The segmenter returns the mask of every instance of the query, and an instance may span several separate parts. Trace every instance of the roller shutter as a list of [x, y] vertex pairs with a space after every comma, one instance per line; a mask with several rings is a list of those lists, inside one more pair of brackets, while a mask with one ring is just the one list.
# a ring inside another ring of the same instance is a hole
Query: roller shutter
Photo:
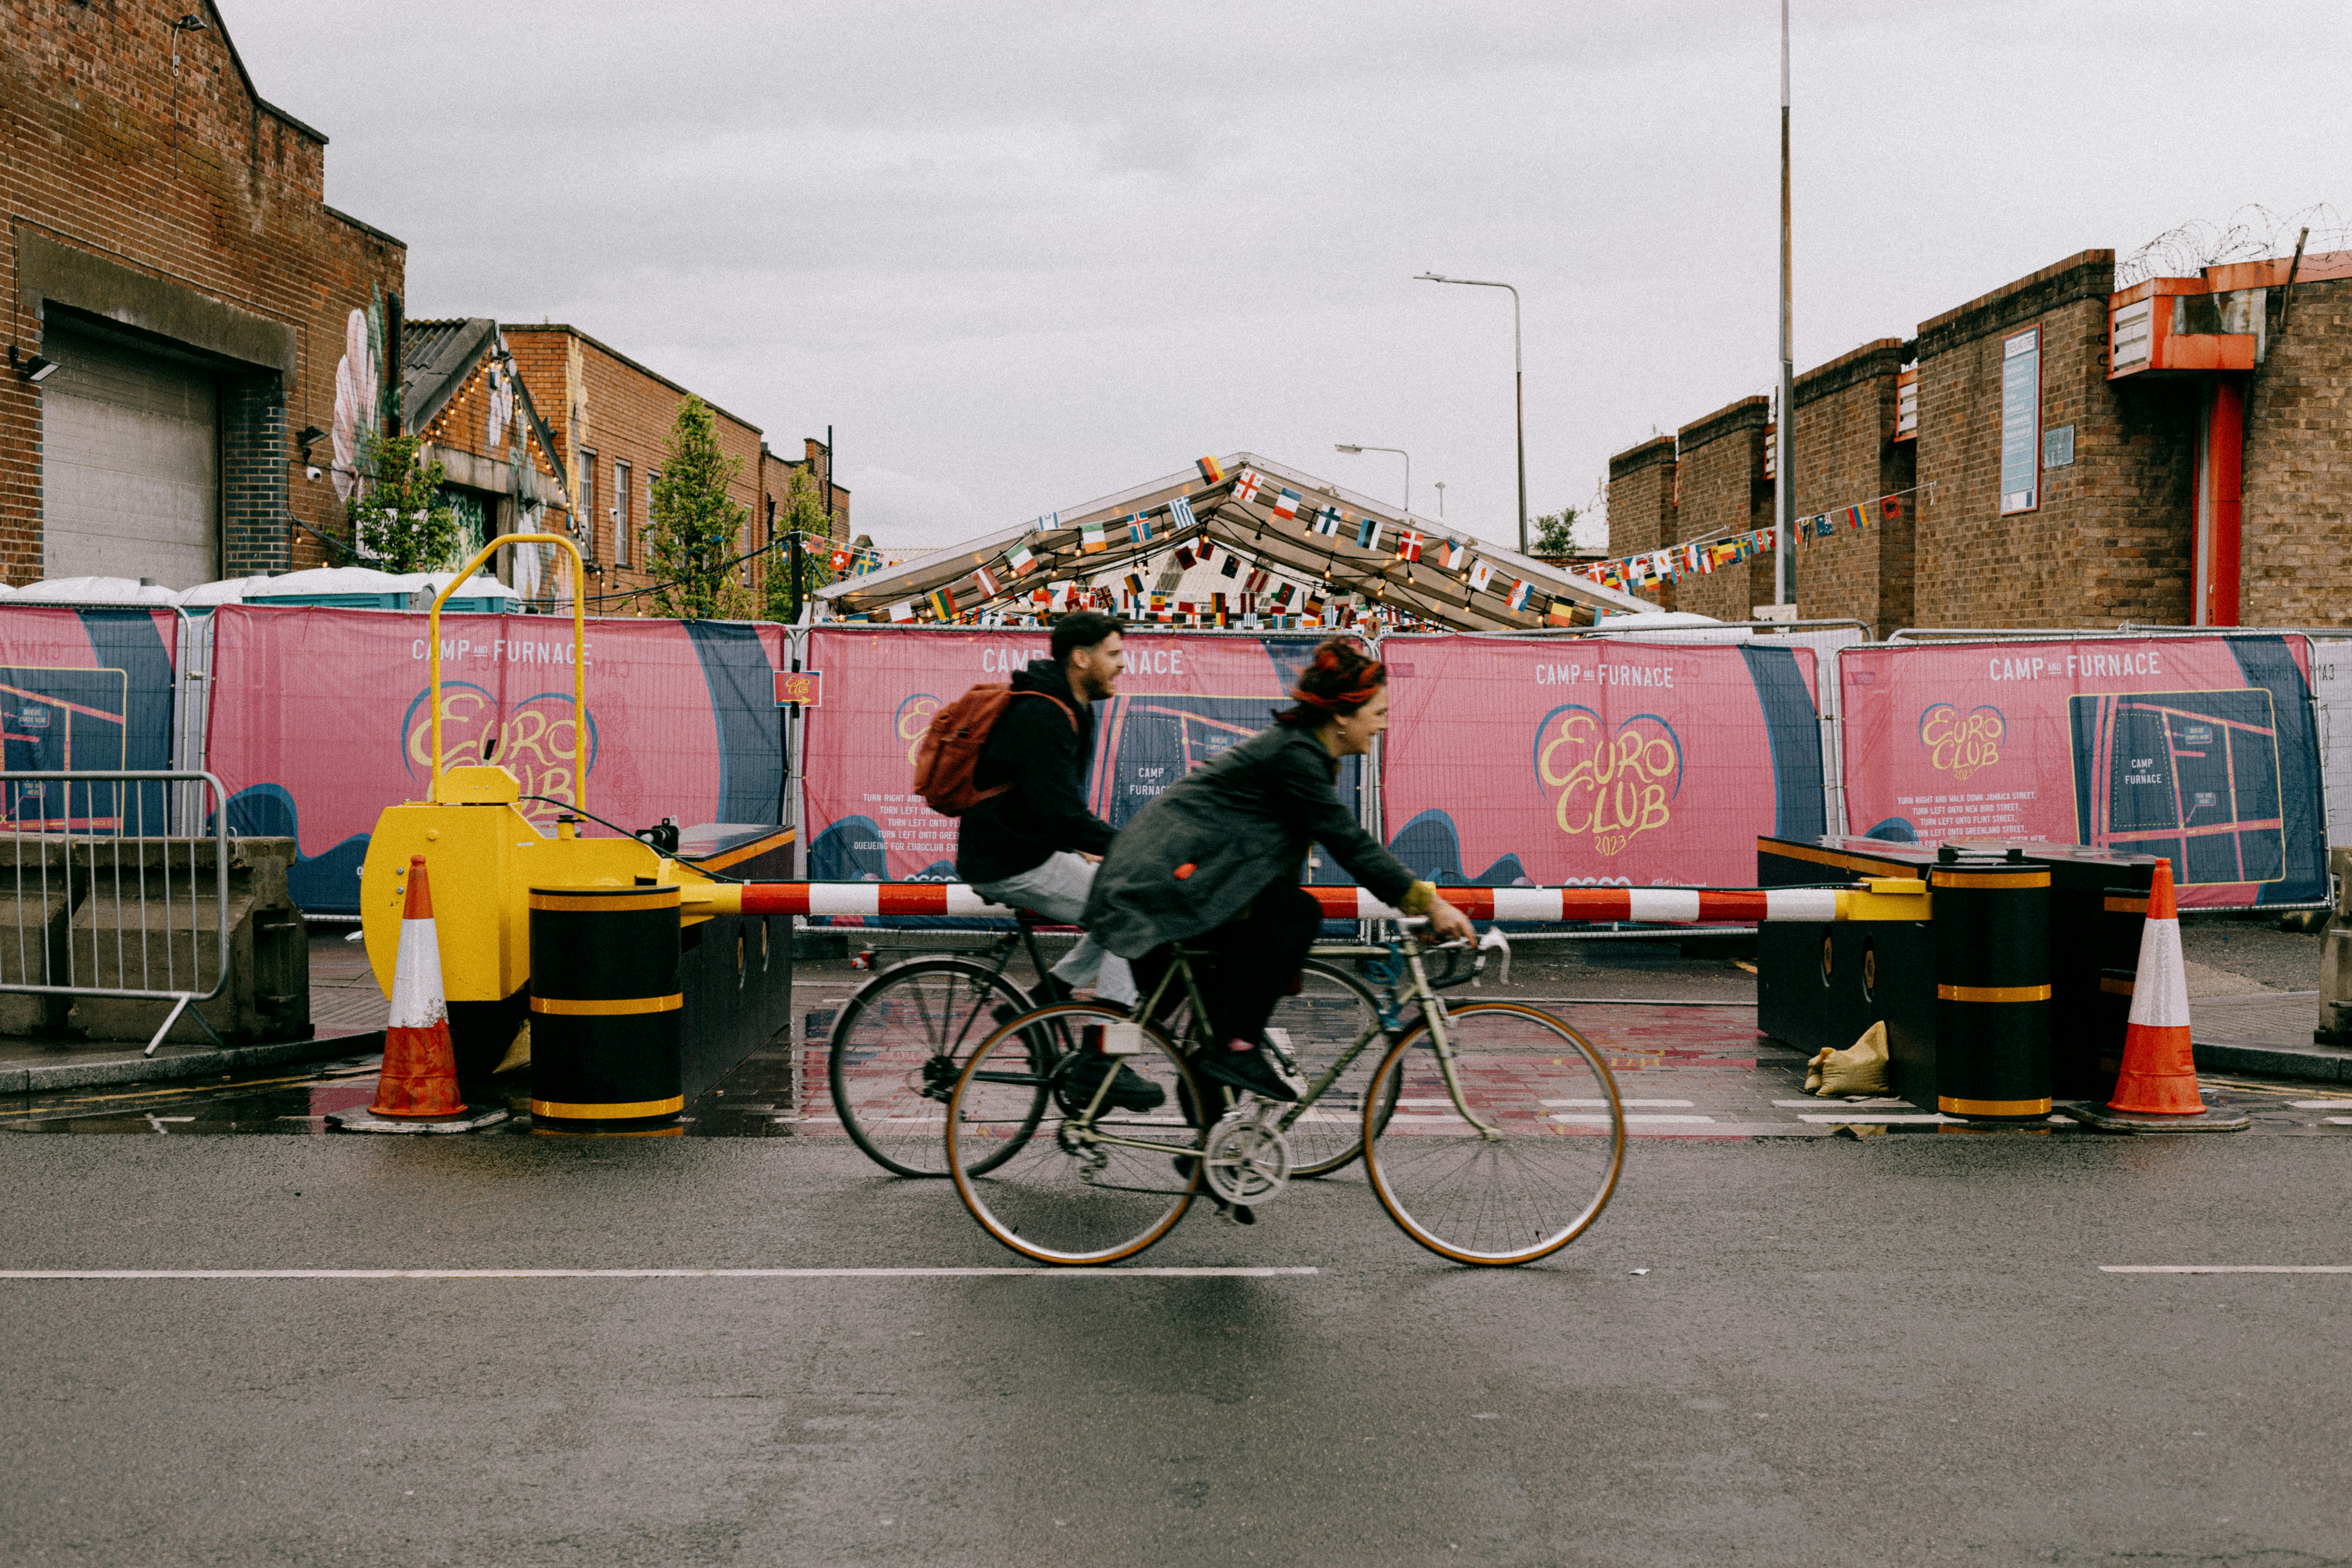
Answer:
[[183, 588], [217, 578], [219, 403], [215, 374], [208, 369], [51, 321], [42, 350], [61, 367], [42, 384], [44, 575], [51, 578], [95, 575], [152, 579], [167, 587]]

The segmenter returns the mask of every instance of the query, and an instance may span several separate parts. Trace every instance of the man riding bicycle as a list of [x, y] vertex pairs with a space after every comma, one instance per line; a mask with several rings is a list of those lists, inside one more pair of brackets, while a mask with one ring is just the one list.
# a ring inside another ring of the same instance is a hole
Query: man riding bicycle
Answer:
[[1377, 898], [1409, 915], [1426, 915], [1441, 938], [1475, 939], [1472, 923], [1364, 830], [1333, 789], [1342, 757], [1365, 754], [1387, 725], [1386, 668], [1345, 637], [1319, 646], [1275, 724], [1185, 776], [1152, 800], [1116, 839], [1097, 875], [1080, 921], [1113, 952], [1139, 962], [1148, 984], [1165, 969], [1174, 942], [1210, 955], [1198, 967], [1215, 1044], [1198, 1052], [1193, 1065], [1212, 1079], [1284, 1102], [1298, 1096], [1262, 1055], [1265, 1027], [1278, 1000], [1291, 990], [1322, 924], [1321, 907], [1298, 887], [1309, 842], [1318, 843]]

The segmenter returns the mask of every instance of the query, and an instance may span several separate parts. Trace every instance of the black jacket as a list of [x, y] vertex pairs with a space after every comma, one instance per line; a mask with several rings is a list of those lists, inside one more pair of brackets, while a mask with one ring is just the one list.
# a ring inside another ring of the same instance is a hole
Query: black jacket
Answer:
[[1184, 940], [1225, 923], [1277, 879], [1300, 877], [1310, 840], [1320, 844], [1372, 894], [1393, 906], [1414, 884], [1411, 871], [1360, 826], [1332, 787], [1339, 766], [1313, 731], [1276, 726], [1239, 743], [1155, 796], [1121, 833], [1094, 879], [1082, 924], [1115, 953], [1138, 959], [1162, 942]]
[[1115, 830], [1087, 809], [1084, 784], [1093, 751], [1095, 725], [1091, 705], [1075, 698], [1059, 663], [1049, 658], [1033, 660], [1008, 682], [1014, 691], [1044, 692], [1061, 702], [1015, 697], [1003, 710], [980, 752], [973, 781], [982, 790], [1009, 783], [1011, 790], [978, 804], [960, 818], [956, 869], [961, 879], [972, 884], [998, 881], [1033, 869], [1061, 850], [1103, 854], [1112, 843]]

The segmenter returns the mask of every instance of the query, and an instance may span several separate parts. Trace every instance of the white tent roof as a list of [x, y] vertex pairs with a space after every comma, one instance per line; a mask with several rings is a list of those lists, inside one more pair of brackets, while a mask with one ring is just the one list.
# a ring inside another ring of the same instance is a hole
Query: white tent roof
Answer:
[[46, 579], [16, 590], [15, 596], [25, 599], [90, 604], [129, 604], [173, 605], [178, 597], [173, 590], [152, 584], [142, 584], [131, 577], [85, 576], [59, 579]]
[[[1079, 577], [1094, 583], [1132, 570], [1204, 533], [1222, 550], [1286, 580], [1370, 595], [1376, 601], [1446, 626], [1470, 630], [1525, 629], [1543, 623], [1534, 611], [1508, 608], [1513, 581], [1526, 581], [1537, 594], [1572, 601], [1580, 625], [1606, 613], [1654, 613], [1654, 605], [1511, 552], [1246, 451], [1221, 458], [1225, 479], [1204, 485], [1197, 469], [1181, 472], [1089, 502], [1076, 509], [995, 531], [918, 561], [832, 584], [817, 592], [838, 614], [855, 614], [923, 596], [940, 587], [969, 588], [974, 570], [986, 566], [1006, 589], [994, 603], [1003, 603], [1048, 582]], [[1108, 549], [1089, 554], [1081, 551], [1082, 528], [1096, 522], [1108, 524], [1139, 511], [1153, 512], [1154, 535], [1148, 543], [1131, 543], [1115, 528]], [[1465, 540], [1475, 562], [1491, 564], [1494, 579], [1484, 592], [1470, 589], [1467, 572], [1450, 572], [1438, 563], [1436, 546], [1449, 537]], [[1395, 542], [1406, 527], [1431, 542], [1419, 563], [1398, 559]], [[1315, 534], [1307, 526], [1317, 508], [1339, 507], [1348, 521], [1332, 535]], [[1269, 481], [1271, 492], [1244, 502], [1234, 489], [1249, 469]], [[1192, 530], [1171, 527], [1163, 507], [1183, 498], [1198, 520]], [[1026, 575], [1013, 574], [1005, 560], [1008, 551], [1025, 542], [1038, 563]], [[1354, 523], [1363, 517], [1381, 523], [1380, 542], [1371, 549], [1356, 546]], [[1272, 504], [1286, 489], [1299, 498], [1296, 519], [1279, 519]], [[959, 603], [982, 607], [959, 591]]]

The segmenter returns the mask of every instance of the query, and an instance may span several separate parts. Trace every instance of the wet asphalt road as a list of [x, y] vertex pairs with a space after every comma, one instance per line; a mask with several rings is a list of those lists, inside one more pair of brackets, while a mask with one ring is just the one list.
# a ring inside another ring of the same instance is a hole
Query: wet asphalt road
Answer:
[[[2336, 1140], [2001, 1137], [1634, 1144], [1620, 1196], [1592, 1233], [1545, 1267], [1471, 1274], [1412, 1248], [1351, 1178], [1294, 1188], [1248, 1232], [1191, 1216], [1147, 1264], [1316, 1266], [1312, 1277], [0, 1282], [0, 1384], [10, 1442], [0, 1473], [0, 1560], [14, 1563], [1746, 1563], [2352, 1562], [2352, 1276], [2106, 1276], [2099, 1263], [2352, 1263]], [[1010, 1264], [940, 1186], [888, 1181], [847, 1151], [784, 1141], [352, 1140], [0, 1138], [1, 1267], [135, 1268], [448, 1267], [887, 1267]]]

